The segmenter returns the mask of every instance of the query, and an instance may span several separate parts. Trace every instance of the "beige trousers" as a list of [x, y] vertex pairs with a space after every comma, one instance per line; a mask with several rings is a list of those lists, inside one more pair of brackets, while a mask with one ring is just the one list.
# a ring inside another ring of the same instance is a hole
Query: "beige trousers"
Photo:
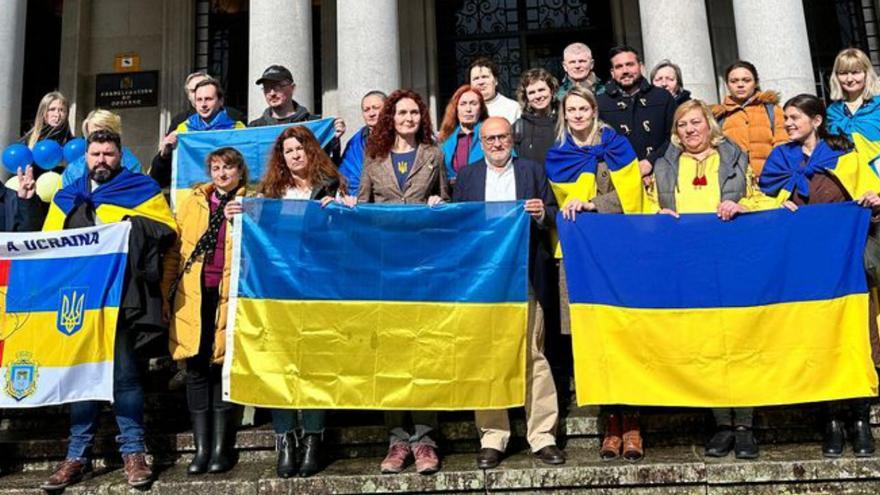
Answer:
[[[526, 437], [533, 453], [547, 446], [556, 444], [555, 433], [558, 417], [558, 406], [556, 390], [550, 366], [543, 353], [544, 343], [544, 321], [543, 310], [534, 297], [529, 297], [529, 318], [528, 325], [529, 355], [526, 379], [526, 398], [525, 405], [527, 428]], [[511, 435], [511, 429], [507, 410], [483, 410], [475, 412], [475, 423], [480, 435], [481, 447], [505, 451]]]

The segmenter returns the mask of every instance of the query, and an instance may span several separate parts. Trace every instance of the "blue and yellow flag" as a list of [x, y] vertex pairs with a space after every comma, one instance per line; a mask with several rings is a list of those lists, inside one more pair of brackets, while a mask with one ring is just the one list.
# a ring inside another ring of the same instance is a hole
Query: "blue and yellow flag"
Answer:
[[46, 406], [86, 400], [113, 401], [113, 360], [116, 326], [127, 260], [130, 223], [123, 222], [85, 229], [0, 235], [0, 408]]
[[193, 186], [211, 181], [205, 160], [209, 153], [221, 147], [233, 147], [242, 154], [249, 169], [249, 176], [252, 184], [258, 183], [261, 179], [276, 139], [283, 130], [293, 125], [305, 126], [310, 129], [322, 147], [327, 145], [334, 136], [333, 117], [324, 119], [293, 124], [238, 129], [181, 133], [178, 137], [178, 144], [173, 154], [171, 190], [172, 206], [180, 204], [183, 199], [191, 193]]
[[[876, 396], [878, 381], [871, 358], [868, 319], [868, 294], [862, 256], [871, 212], [852, 203], [801, 207], [796, 213], [781, 209], [739, 216], [731, 222], [722, 222], [713, 214], [682, 215], [679, 220], [665, 215], [580, 215], [576, 222], [558, 221], [563, 246], [570, 301], [578, 404], [623, 404], [657, 406], [724, 407], [777, 405]], [[762, 249], [755, 249], [755, 240], [760, 239]]]
[[353, 209], [332, 205], [322, 209], [317, 202], [245, 199], [242, 221], [235, 221], [234, 254], [224, 374], [224, 397], [236, 403], [282, 408], [446, 410], [502, 409], [524, 404], [525, 387], [529, 218], [519, 203], [466, 203], [433, 207], [411, 205], [359, 205]]
[[880, 175], [880, 126], [880, 98], [875, 97], [864, 102], [853, 115], [842, 100], [835, 101], [827, 108], [827, 128], [829, 133], [847, 137], [854, 143], [856, 151], [861, 155], [861, 161], [869, 166], [875, 175]]
[[158, 185], [151, 177], [131, 172], [123, 168], [113, 179], [93, 190], [87, 173], [56, 193], [53, 198], [43, 228], [44, 232], [64, 229], [67, 216], [82, 204], [89, 204], [94, 208], [97, 219], [102, 223], [119, 222], [130, 216], [141, 216], [166, 225], [176, 232], [177, 226], [167, 202]]
[[806, 196], [810, 195], [809, 182], [815, 173], [828, 173], [834, 176], [853, 199], [858, 199], [867, 191], [880, 192], [880, 177], [872, 164], [867, 161], [868, 155], [856, 149], [851, 151], [837, 150], [830, 147], [826, 141], [819, 139], [810, 156], [805, 156], [800, 143], [792, 141], [775, 147], [766, 161], [759, 180], [759, 186], [764, 194], [775, 197], [779, 203], [789, 198], [793, 192]]
[[[562, 143], [556, 143], [548, 150], [545, 164], [548, 180], [561, 209], [573, 198], [588, 202], [597, 196], [597, 174], [600, 161], [606, 164], [624, 213], [643, 213], [646, 199], [636, 153], [626, 138], [609, 127], [601, 129], [600, 143], [590, 146], [578, 146], [569, 133]], [[556, 258], [562, 258], [562, 252], [557, 241]]]

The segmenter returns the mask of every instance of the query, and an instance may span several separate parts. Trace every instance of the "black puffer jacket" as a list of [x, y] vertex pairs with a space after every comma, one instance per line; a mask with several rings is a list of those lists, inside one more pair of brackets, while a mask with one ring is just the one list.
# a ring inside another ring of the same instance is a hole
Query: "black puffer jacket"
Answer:
[[517, 156], [528, 159], [542, 165], [545, 161], [547, 151], [553, 144], [556, 138], [555, 126], [557, 118], [555, 113], [543, 116], [530, 113], [523, 113], [521, 117], [513, 126], [514, 139]]
[[653, 164], [656, 159], [664, 155], [669, 144], [673, 117], [676, 106], [672, 96], [665, 89], [653, 86], [642, 77], [638, 91], [631, 95], [627, 93], [614, 81], [607, 82], [605, 93], [598, 96], [599, 118], [627, 137], [640, 160], [646, 159]]

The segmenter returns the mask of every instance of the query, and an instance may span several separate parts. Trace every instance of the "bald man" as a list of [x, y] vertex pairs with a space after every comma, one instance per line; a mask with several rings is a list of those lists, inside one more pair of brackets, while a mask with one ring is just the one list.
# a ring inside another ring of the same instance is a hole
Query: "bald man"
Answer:
[[[525, 200], [524, 209], [531, 216], [530, 259], [529, 323], [528, 328], [529, 350], [529, 362], [526, 380], [528, 389], [526, 405], [527, 440], [534, 455], [547, 464], [562, 464], [566, 461], [563, 452], [557, 447], [555, 433], [558, 416], [557, 395], [549, 364], [543, 353], [544, 331], [543, 304], [551, 296], [550, 289], [556, 282], [547, 278], [553, 261], [549, 233], [554, 226], [558, 208], [542, 165], [527, 159], [512, 156], [513, 141], [511, 125], [505, 118], [492, 117], [483, 122], [480, 132], [480, 139], [485, 158], [472, 163], [460, 171], [453, 193], [453, 201], [475, 201], [484, 202]], [[476, 411], [475, 422], [480, 434], [481, 449], [477, 457], [477, 466], [482, 469], [494, 468], [499, 465], [508, 444], [511, 433], [507, 410]]]
[[580, 42], [570, 44], [564, 49], [562, 65], [563, 69], [566, 74], [556, 94], [557, 101], [561, 101], [563, 96], [575, 85], [580, 86], [591, 91], [596, 95], [600, 94], [604, 92], [604, 88], [594, 71], [594, 60], [591, 49], [585, 44]]

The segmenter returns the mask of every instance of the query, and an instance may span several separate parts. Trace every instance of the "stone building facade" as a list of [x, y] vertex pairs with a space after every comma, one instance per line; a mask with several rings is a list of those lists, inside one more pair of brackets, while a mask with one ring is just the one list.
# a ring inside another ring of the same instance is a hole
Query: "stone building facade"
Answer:
[[[72, 100], [71, 123], [75, 129], [96, 103], [96, 75], [117, 71], [119, 54], [136, 54], [141, 71], [158, 71], [158, 100], [155, 106], [121, 109], [125, 141], [146, 164], [171, 116], [187, 106], [181, 83], [189, 72], [202, 67], [221, 79], [229, 91], [228, 103], [255, 117], [265, 108], [262, 93], [254, 82], [267, 65], [279, 63], [291, 68], [297, 83], [295, 98], [314, 111], [344, 117], [352, 131], [360, 126], [359, 99], [367, 90], [409, 87], [427, 97], [435, 119], [456, 86], [464, 81], [466, 65], [479, 54], [492, 55], [502, 67], [501, 90], [511, 96], [521, 70], [542, 65], [561, 77], [561, 50], [569, 42], [582, 41], [593, 47], [597, 73], [605, 80], [608, 74], [607, 48], [623, 42], [642, 50], [648, 68], [665, 57], [681, 65], [686, 86], [697, 97], [714, 103], [723, 96], [722, 68], [738, 58], [749, 60], [759, 68], [762, 88], [781, 91], [783, 98], [802, 92], [824, 93], [834, 52], [851, 44], [868, 50], [875, 64], [880, 64], [877, 27], [878, 0], [554, 0], [38, 0], [52, 3], [60, 16], [57, 87]], [[22, 108], [36, 108], [32, 97], [23, 103], [23, 68], [47, 62], [27, 56], [25, 25], [36, 0], [7, 0], [0, 22], [0, 134], [6, 143], [20, 135], [33, 113], [22, 115]]]

